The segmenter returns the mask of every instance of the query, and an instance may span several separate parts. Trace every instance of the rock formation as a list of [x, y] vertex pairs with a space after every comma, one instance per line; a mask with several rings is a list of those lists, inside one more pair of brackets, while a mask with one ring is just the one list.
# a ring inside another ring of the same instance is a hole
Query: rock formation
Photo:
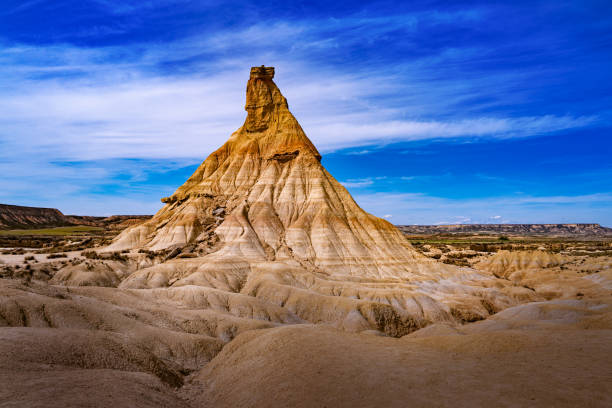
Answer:
[[287, 102], [273, 81], [274, 68], [254, 67], [247, 85], [246, 100], [247, 119], [221, 148], [210, 155], [187, 181], [173, 195], [162, 200], [166, 205], [151, 221], [123, 233], [109, 249], [145, 248], [155, 250], [178, 246], [195, 245], [202, 251], [215, 253], [215, 258], [243, 259], [249, 262], [277, 261], [300, 265], [310, 270], [322, 269], [332, 271], [336, 275], [400, 277], [402, 269], [416, 270], [418, 256], [394, 226], [365, 212], [354, 201], [346, 189], [331, 176], [320, 163], [321, 157], [289, 110]]
[[[321, 163], [321, 156], [289, 110], [287, 101], [273, 81], [274, 67], [253, 67], [246, 89], [246, 121], [221, 148], [212, 153], [174, 194], [161, 200], [166, 204], [151, 220], [122, 232], [106, 250], [111, 251], [134, 249], [183, 251], [189, 253], [190, 259], [176, 259], [135, 272], [120, 284], [124, 288], [148, 288], [193, 285], [206, 286], [260, 298], [272, 304], [287, 307], [304, 320], [313, 322], [326, 321], [350, 330], [379, 329], [399, 334], [415, 329], [428, 322], [453, 319], [468, 320], [483, 318], [493, 311], [514, 304], [513, 298], [487, 286], [488, 279], [473, 271], [445, 265], [420, 255], [393, 225], [362, 210], [344, 187], [327, 172]], [[444, 285], [433, 284], [444, 280]]]

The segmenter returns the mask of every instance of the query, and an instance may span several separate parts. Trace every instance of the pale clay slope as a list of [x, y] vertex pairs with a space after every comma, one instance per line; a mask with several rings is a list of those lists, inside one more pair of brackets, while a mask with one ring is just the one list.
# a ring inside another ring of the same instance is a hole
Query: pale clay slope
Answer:
[[612, 404], [609, 388], [612, 377], [612, 359], [610, 355], [610, 315], [608, 307], [607, 329], [584, 332], [562, 328], [543, 330], [524, 330], [469, 331], [439, 335], [395, 339], [339, 332], [324, 327], [294, 326], [245, 333], [227, 346], [199, 375], [196, 383], [191, 385], [194, 401], [203, 401], [205, 406], [226, 407], [323, 407], [430, 407], [519, 406], [542, 407], [604, 407]]
[[57, 287], [35, 284], [29, 287], [7, 280], [0, 280], [0, 324], [7, 327], [0, 329], [0, 402], [0, 406], [91, 406], [210, 406], [221, 407], [260, 406], [271, 407], [294, 406], [445, 406], [610, 406], [608, 389], [612, 375], [612, 300], [609, 296], [591, 300], [570, 299], [536, 302], [509, 308], [482, 321], [463, 326], [445, 323], [434, 324], [398, 339], [380, 336], [379, 332], [346, 333], [324, 325], [307, 325], [281, 307], [274, 309], [254, 298], [198, 286], [131, 290], [96, 287]]
[[[131, 249], [190, 248], [201, 256], [158, 263], [133, 250], [130, 262], [91, 260], [59, 269], [48, 285], [35, 280], [26, 285], [0, 278], [0, 364], [0, 406], [228, 407], [511, 406], [610, 406], [612, 323], [611, 259], [591, 260], [580, 266], [584, 273], [569, 265], [567, 258], [540, 252], [501, 252], [469, 269], [442, 264], [418, 254], [392, 225], [361, 210], [345, 189], [322, 168], [317, 152], [290, 113], [286, 102], [272, 81], [270, 69], [254, 69], [247, 88], [247, 121], [222, 148], [212, 154], [152, 220], [123, 232], [107, 250]], [[470, 325], [459, 324], [486, 318]]]

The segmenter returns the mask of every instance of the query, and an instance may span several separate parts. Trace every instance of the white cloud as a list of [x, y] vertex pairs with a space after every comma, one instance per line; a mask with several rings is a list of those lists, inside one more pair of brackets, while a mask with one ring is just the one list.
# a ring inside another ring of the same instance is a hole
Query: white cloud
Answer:
[[348, 179], [350, 180], [339, 182], [348, 189], [353, 188], [360, 188], [370, 186], [374, 184], [374, 181], [370, 178], [367, 178], [363, 179]]
[[498, 138], [523, 137], [536, 135], [568, 129], [587, 126], [595, 121], [595, 117], [579, 117], [546, 115], [541, 117], [489, 118], [485, 117], [446, 122], [436, 121], [368, 121], [365, 117], [360, 120], [344, 121], [340, 118], [325, 124], [316, 125], [309, 130], [316, 135], [326, 135], [319, 144], [321, 150], [326, 151], [363, 145], [382, 144], [403, 141], [413, 141], [430, 139], [453, 138], [485, 137]]
[[[45, 153], [51, 157], [80, 160], [122, 157], [152, 158], [171, 157], [204, 157], [225, 142], [231, 133], [241, 125], [244, 119], [244, 85], [237, 85], [246, 81], [246, 72], [228, 72], [212, 77], [162, 80], [158, 78], [151, 78], [100, 85], [39, 84], [35, 87], [25, 87], [14, 93], [0, 94], [0, 141], [8, 144], [13, 151]], [[320, 110], [302, 116], [301, 123], [317, 147], [323, 152], [358, 146], [387, 144], [393, 142], [445, 138], [485, 137], [502, 138], [533, 135], [589, 125], [595, 120], [590, 117], [551, 116], [511, 118], [479, 118], [445, 122], [435, 120], [423, 121], [408, 121], [388, 120], [378, 112], [366, 112], [341, 115], [334, 112], [332, 100], [326, 105], [318, 105]], [[297, 94], [300, 105], [317, 104], [317, 100], [303, 101], [306, 96]], [[285, 93], [291, 103], [292, 90]], [[353, 154], [367, 154], [368, 149]], [[294, 109], [296, 116], [300, 117], [299, 109]]]

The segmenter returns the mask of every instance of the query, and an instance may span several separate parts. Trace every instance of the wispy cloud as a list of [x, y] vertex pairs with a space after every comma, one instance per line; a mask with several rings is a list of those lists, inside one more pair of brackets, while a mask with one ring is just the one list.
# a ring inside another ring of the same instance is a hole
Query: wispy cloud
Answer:
[[[172, 193], [179, 186], [168, 180], [167, 174], [179, 171], [186, 167], [191, 168], [198, 163], [192, 160], [115, 160], [64, 162], [47, 162], [45, 158], [29, 157], [25, 166], [22, 158], [16, 157], [8, 158], [0, 156], [0, 202], [15, 204], [56, 207], [67, 213], [108, 215], [122, 213], [137, 213], [148, 214], [156, 212], [161, 206], [159, 199]], [[122, 207], [125, 203], [130, 205]]]
[[350, 179], [346, 181], [342, 181], [341, 184], [345, 186], [347, 188], [360, 188], [373, 185], [375, 181], [370, 178], [365, 178], [367, 179]]
[[[89, 81], [53, 78], [49, 80], [23, 81], [19, 87], [0, 93], [0, 122], [3, 126], [0, 139], [15, 151], [43, 151], [50, 156], [67, 159], [96, 159], [118, 157], [154, 158], [159, 157], [203, 157], [223, 143], [231, 132], [241, 125], [246, 114], [243, 110], [245, 70], [230, 70], [209, 76], [162, 78], [136, 71], [131, 74], [124, 72], [129, 66], [108, 66], [111, 72], [123, 71], [125, 77], [116, 82], [105, 79]], [[336, 102], [331, 96], [347, 94], [342, 91], [351, 88], [351, 99], [356, 100], [372, 91], [368, 80], [350, 81], [338, 74], [337, 78], [331, 76], [308, 92], [301, 92], [300, 85], [289, 83], [284, 88], [290, 103], [296, 100], [294, 112], [313, 141], [323, 153], [356, 146], [383, 145], [395, 142], [447, 138], [495, 138], [526, 137], [590, 125], [597, 121], [595, 117], [554, 116], [502, 118], [484, 117], [445, 121], [435, 120], [397, 120], [385, 110], [364, 110], [353, 113], [339, 112], [338, 106], [344, 105], [342, 98]], [[102, 69], [94, 63], [77, 65], [78, 69], [92, 67], [94, 72]], [[327, 97], [322, 100], [316, 96], [326, 93]], [[354, 154], [366, 154], [369, 150], [362, 150]], [[281, 82], [283, 70], [278, 69]], [[77, 69], [72, 66], [63, 66], [67, 69]], [[303, 113], [300, 108], [306, 106]]]
[[[348, 189], [356, 189], [368, 187], [374, 187], [375, 185], [390, 184], [398, 181], [397, 177], [379, 176], [375, 177], [369, 177], [365, 178], [349, 179], [345, 181], [341, 181], [341, 184], [345, 186]], [[403, 178], [398, 178], [403, 180]]]
[[355, 124], [355, 121], [340, 122], [336, 121], [316, 126], [312, 129], [316, 135], [328, 135], [327, 139], [321, 140], [320, 147], [326, 151], [363, 145], [377, 145], [403, 141], [412, 141], [432, 139], [459, 138], [480, 138], [484, 137], [497, 138], [526, 137], [538, 135], [564, 130], [589, 126], [596, 121], [597, 117], [579, 117], [546, 115], [539, 117], [493, 118], [486, 117], [445, 122], [437, 121], [381, 121], [372, 123], [365, 120], [360, 124]]
[[[127, 47], [106, 47], [92, 48], [61, 45], [38, 47], [14, 45], [0, 49], [0, 75], [9, 79], [0, 91], [0, 139], [14, 151], [44, 153], [56, 159], [101, 159], [117, 157], [155, 158], [160, 157], [204, 157], [222, 143], [242, 122], [246, 74], [252, 62], [271, 62], [278, 67], [278, 82], [308, 134], [323, 153], [357, 146], [380, 146], [395, 142], [447, 138], [495, 138], [526, 137], [592, 125], [598, 117], [548, 114], [539, 116], [505, 116], [468, 113], [461, 118], [443, 111], [475, 91], [458, 82], [430, 81], [423, 76], [433, 57], [428, 56], [408, 65], [404, 63], [384, 70], [347, 72], [343, 69], [308, 61], [308, 57], [317, 54], [308, 44], [326, 38], [342, 38], [346, 41], [360, 42], [398, 29], [417, 30], [423, 22], [441, 24], [478, 19], [483, 12], [469, 10], [453, 13], [422, 13], [385, 17], [329, 19], [321, 21], [275, 22], [260, 23], [238, 30], [221, 31], [211, 36], [193, 36], [166, 44], [138, 44]], [[122, 11], [137, 7], [114, 1], [98, 0], [100, 4]], [[458, 57], [445, 49], [435, 56], [436, 63]], [[227, 57], [226, 50], [247, 50], [243, 58]], [[289, 43], [292, 48], [290, 62], [281, 55]], [[421, 118], [405, 117], [412, 112]], [[174, 71], [164, 72], [170, 65]], [[368, 149], [353, 153], [365, 154]], [[178, 66], [188, 67], [183, 72]], [[146, 2], [137, 6], [148, 7]]]
[[22, 3], [17, 6], [11, 7], [7, 7], [2, 11], [0, 11], [0, 15], [9, 15], [14, 14], [25, 11], [42, 3], [45, 0], [28, 0], [30, 1], [26, 1], [20, 2]]
[[362, 155], [369, 154], [373, 152], [372, 150], [364, 149], [365, 150], [349, 151], [344, 154], [351, 155]]

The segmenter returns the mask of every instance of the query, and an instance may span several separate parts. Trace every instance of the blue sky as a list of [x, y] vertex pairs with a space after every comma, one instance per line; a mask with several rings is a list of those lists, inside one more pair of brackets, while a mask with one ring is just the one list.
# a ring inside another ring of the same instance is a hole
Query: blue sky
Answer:
[[398, 224], [498, 222], [527, 223], [596, 222], [612, 227], [612, 82], [612, 5], [605, 1], [489, 1], [336, 2], [148, 0], [130, 2], [114, 0], [5, 0], [0, 15], [0, 203], [56, 207], [67, 213], [98, 215], [125, 213], [153, 213], [161, 207], [159, 199], [172, 193], [210, 152], [223, 143], [244, 120], [244, 92], [250, 66], [263, 64], [277, 67], [276, 80], [305, 131], [323, 154], [323, 164], [347, 187], [364, 209]]

